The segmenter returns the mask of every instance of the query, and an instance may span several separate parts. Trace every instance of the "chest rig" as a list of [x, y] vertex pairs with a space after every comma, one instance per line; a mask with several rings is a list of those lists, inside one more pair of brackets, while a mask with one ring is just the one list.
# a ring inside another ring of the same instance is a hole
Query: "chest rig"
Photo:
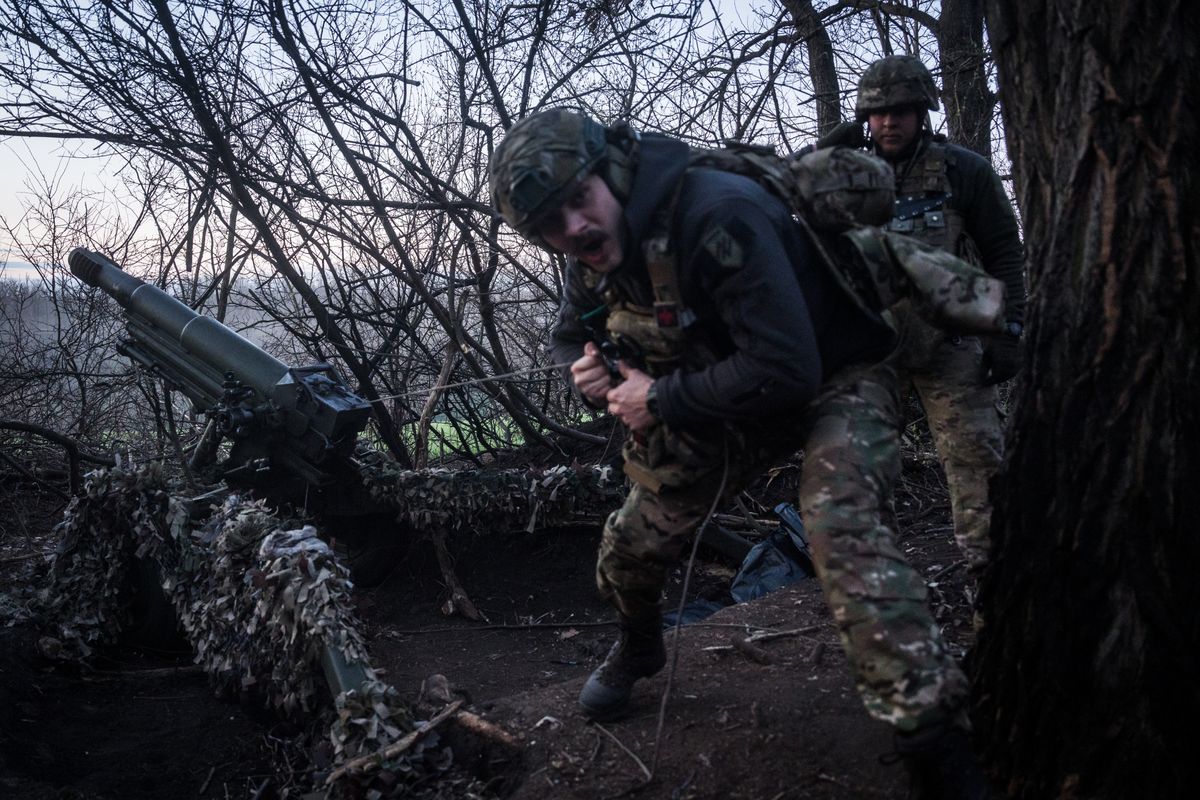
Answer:
[[954, 156], [942, 141], [932, 140], [924, 145], [914, 161], [897, 177], [895, 202], [891, 221], [887, 225], [887, 230], [910, 236], [927, 244], [958, 256], [971, 263], [979, 263], [973, 243], [965, 233], [965, 220], [961, 212], [949, 206], [948, 202], [953, 195], [947, 173], [948, 167], [954, 164]]
[[[974, 333], [996, 332], [1003, 321], [1003, 286], [979, 269], [973, 244], [964, 231], [964, 217], [946, 204], [951, 194], [946, 169], [954, 157], [940, 141], [928, 142], [897, 185], [905, 194], [895, 203], [887, 231], [854, 222], [863, 214], [863, 199], [875, 198], [879, 176], [852, 161], [840, 165], [836, 159], [821, 160], [818, 175], [830, 170], [833, 189], [824, 194], [814, 182], [779, 158], [738, 151], [713, 165], [711, 151], [698, 155], [698, 164], [753, 177], [793, 209], [793, 219], [807, 232], [822, 264], [847, 295], [867, 316], [873, 316], [909, 297], [921, 315], [937, 326]], [[712, 360], [713, 350], [697, 331], [695, 314], [685, 306], [680, 289], [677, 254], [672, 243], [673, 219], [683, 180], [655, 214], [642, 245], [642, 254], [652, 291], [649, 304], [638, 303], [596, 273], [584, 269], [584, 282], [600, 295], [608, 312], [605, 326], [609, 339], [652, 377], [661, 377], [680, 367], [700, 367]]]
[[610, 339], [652, 377], [661, 377], [684, 365], [700, 365], [706, 353], [688, 330], [696, 320], [695, 314], [684, 305], [679, 286], [677, 261], [670, 235], [671, 225], [679, 189], [678, 185], [670, 200], [655, 215], [650, 234], [643, 239], [642, 253], [652, 291], [652, 305], [646, 305], [633, 302], [612, 285], [601, 285], [601, 276], [586, 269], [583, 276], [585, 283], [600, 294], [607, 308], [606, 330]]

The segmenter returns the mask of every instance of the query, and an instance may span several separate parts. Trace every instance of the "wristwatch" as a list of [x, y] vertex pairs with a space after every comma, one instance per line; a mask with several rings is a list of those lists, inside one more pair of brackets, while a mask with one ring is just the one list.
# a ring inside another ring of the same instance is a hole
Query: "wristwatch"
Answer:
[[655, 419], [661, 419], [659, 411], [657, 393], [657, 382], [651, 384], [646, 395], [646, 405], [649, 412]]
[[1021, 322], [1009, 320], [1005, 324], [1005, 333], [1010, 337], [1014, 339], [1020, 339], [1023, 333], [1023, 326]]

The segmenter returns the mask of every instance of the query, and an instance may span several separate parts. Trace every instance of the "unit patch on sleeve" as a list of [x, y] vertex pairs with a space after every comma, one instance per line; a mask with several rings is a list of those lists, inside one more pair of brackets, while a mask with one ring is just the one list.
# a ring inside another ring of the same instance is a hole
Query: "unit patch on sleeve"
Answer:
[[724, 227], [719, 226], [712, 229], [705, 237], [702, 245], [704, 249], [721, 267], [729, 269], [737, 269], [743, 265], [744, 251], [742, 246], [736, 238]]

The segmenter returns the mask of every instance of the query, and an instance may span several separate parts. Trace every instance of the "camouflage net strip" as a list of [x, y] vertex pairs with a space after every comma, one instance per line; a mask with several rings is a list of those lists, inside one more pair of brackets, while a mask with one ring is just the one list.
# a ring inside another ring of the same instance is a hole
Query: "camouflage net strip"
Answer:
[[405, 470], [382, 458], [367, 458], [363, 463], [362, 479], [374, 499], [396, 509], [399, 520], [419, 529], [439, 528], [450, 531], [528, 530], [566, 524], [603, 510], [609, 510], [622, 499], [624, 476], [608, 466], [554, 467], [542, 471], [517, 469], [497, 470], [451, 470], [447, 469]]
[[[229, 693], [253, 691], [281, 714], [297, 720], [315, 712], [327, 724], [334, 765], [382, 750], [416, 728], [411, 714], [394, 689], [367, 671], [369, 680], [358, 689], [343, 693], [329, 707], [320, 659], [327, 645], [335, 646], [348, 663], [368, 664], [366, 648], [352, 610], [348, 572], [311, 526], [289, 527], [260, 502], [229, 496], [217, 510], [195, 523], [194, 512], [209, 510], [198, 503], [175, 495], [157, 464], [131, 471], [118, 468], [89, 474], [83, 495], [72, 502], [60, 527], [64, 536], [54, 567], [54, 583], [43, 597], [43, 613], [58, 635], [41, 639], [42, 653], [62, 659], [86, 660], [97, 647], [114, 643], [127, 619], [135, 556], [152, 561], [161, 570], [163, 587], [201, 664], [219, 690]], [[436, 749], [436, 736], [369, 774], [356, 777], [357, 793], [376, 782], [389, 794], [402, 789], [405, 776], [416, 777], [446, 765], [448, 753]]]
[[135, 473], [117, 469], [92, 473], [85, 483], [82, 495], [73, 498], [55, 532], [60, 538], [52, 569], [53, 584], [41, 593], [42, 616], [55, 625], [57, 637], [44, 637], [39, 646], [46, 657], [84, 661], [92, 655], [95, 647], [114, 643], [127, 621], [134, 557], [141, 541], [160, 535], [155, 520], [165, 518], [169, 496], [159, 488], [165, 485], [160, 464], [150, 464]]

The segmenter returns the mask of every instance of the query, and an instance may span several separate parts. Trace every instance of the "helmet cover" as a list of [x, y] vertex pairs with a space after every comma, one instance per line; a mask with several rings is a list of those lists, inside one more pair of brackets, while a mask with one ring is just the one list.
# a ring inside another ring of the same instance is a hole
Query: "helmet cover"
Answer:
[[526, 238], [537, 239], [537, 224], [544, 215], [561, 205], [572, 191], [592, 172], [607, 153], [606, 129], [588, 116], [563, 109], [551, 109], [524, 118], [512, 127], [497, 148], [490, 163], [489, 178], [492, 203], [504, 219]]
[[917, 56], [886, 56], [874, 62], [865, 70], [859, 82], [856, 104], [856, 116], [859, 121], [865, 120], [870, 114], [883, 109], [910, 106], [919, 106], [926, 110], [935, 111], [939, 109], [938, 93], [932, 75]]

